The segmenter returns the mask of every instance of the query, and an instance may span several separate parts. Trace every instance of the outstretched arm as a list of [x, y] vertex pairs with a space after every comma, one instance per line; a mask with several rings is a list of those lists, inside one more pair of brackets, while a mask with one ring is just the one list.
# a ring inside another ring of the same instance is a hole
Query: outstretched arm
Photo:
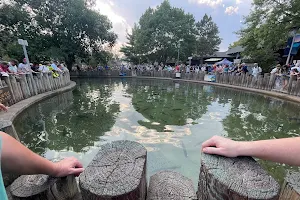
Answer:
[[52, 162], [34, 153], [12, 137], [7, 134], [3, 132], [0, 132], [0, 136], [2, 140], [1, 163], [3, 172], [8, 172], [15, 173], [20, 175], [39, 174], [45, 174], [50, 175], [56, 177], [62, 177], [74, 174], [79, 175], [83, 171], [83, 167], [81, 163], [75, 158], [67, 158], [59, 162], [55, 163]]
[[289, 165], [300, 166], [300, 137], [296, 138], [288, 138], [282, 139], [266, 140], [246, 142], [239, 142], [218, 136], [215, 136], [210, 139], [202, 144], [202, 152], [209, 154], [215, 154], [230, 157], [245, 156], [249, 156], [271, 161], [275, 162], [284, 163]]

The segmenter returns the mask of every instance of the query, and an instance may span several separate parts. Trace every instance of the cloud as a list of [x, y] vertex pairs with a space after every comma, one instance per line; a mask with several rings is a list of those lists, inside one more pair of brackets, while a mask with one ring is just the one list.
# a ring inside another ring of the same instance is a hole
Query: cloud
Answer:
[[242, 0], [236, 0], [236, 3], [237, 5], [242, 3]]
[[230, 7], [226, 7], [225, 12], [226, 14], [230, 15], [237, 14], [239, 9], [239, 7], [238, 6], [234, 7], [235, 6], [228, 6]]
[[118, 41], [122, 42], [126, 42], [126, 35], [127, 31], [131, 29], [131, 26], [127, 23], [126, 19], [119, 14], [119, 13], [114, 10], [115, 3], [111, 0], [97, 0], [96, 3], [96, 7], [95, 9], [99, 11], [102, 15], [106, 15], [112, 23], [113, 25], [113, 30], [119, 37], [118, 36]]
[[118, 39], [115, 46], [113, 50], [113, 52], [118, 52], [121, 46], [127, 41], [126, 36], [128, 31], [129, 32], [131, 29], [131, 27], [125, 18], [119, 14], [120, 13], [116, 11], [116, 5], [113, 0], [96, 0], [96, 4], [95, 9], [101, 13], [103, 15], [107, 16], [112, 23], [113, 27], [112, 31], [113, 30], [118, 36]]
[[204, 5], [214, 8], [218, 6], [222, 5], [223, 1], [224, 0], [188, 0], [190, 4], [191, 3], [196, 3], [200, 5]]

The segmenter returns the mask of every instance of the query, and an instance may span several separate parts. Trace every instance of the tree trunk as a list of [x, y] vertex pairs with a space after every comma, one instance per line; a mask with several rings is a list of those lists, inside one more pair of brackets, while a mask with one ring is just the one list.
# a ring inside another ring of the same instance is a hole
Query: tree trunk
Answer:
[[202, 154], [200, 176], [198, 186], [198, 199], [205, 200], [218, 200], [222, 199], [227, 200], [277, 200], [279, 196], [280, 185], [270, 176], [266, 173], [258, 163], [251, 158], [247, 157], [232, 158], [228, 158], [212, 155]]
[[59, 200], [72, 199], [79, 193], [76, 181], [74, 175], [70, 176], [61, 178], [55, 178], [45, 175], [24, 175], [15, 180], [9, 188], [9, 192], [12, 197], [16, 198], [37, 200], [44, 199]]
[[82, 194], [83, 200], [112, 200], [110, 199], [119, 200], [145, 200], [146, 192], [146, 161], [147, 153], [145, 148], [140, 144], [130, 141], [117, 141], [103, 145], [98, 153], [93, 160], [79, 177], [80, 183], [79, 183]]
[[300, 198], [300, 173], [298, 172], [294, 172], [292, 173], [287, 175], [287, 176], [283, 185], [279, 200], [299, 200]]
[[147, 197], [147, 200], [161, 200], [159, 199], [166, 200], [182, 199], [185, 200], [195, 200], [197, 199], [193, 184], [193, 182], [179, 173], [170, 171], [163, 171], [155, 174], [156, 175], [151, 176], [149, 186]]

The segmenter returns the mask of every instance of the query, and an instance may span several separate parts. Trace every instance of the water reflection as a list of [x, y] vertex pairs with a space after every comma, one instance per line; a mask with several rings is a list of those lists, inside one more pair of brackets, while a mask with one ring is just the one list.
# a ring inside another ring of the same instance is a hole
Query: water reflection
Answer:
[[207, 111], [207, 106], [210, 105], [210, 98], [203, 89], [203, 86], [198, 86], [186, 84], [186, 87], [178, 87], [179, 83], [175, 83], [175, 88], [173, 82], [165, 81], [160, 82], [156, 81], [151, 82], [145, 87], [145, 83], [149, 83], [147, 80], [140, 80], [131, 83], [135, 85], [128, 88], [127, 92], [132, 95], [132, 104], [135, 110], [141, 113], [148, 121], [139, 121], [139, 124], [150, 129], [154, 129], [159, 132], [172, 132], [172, 130], [167, 129], [165, 125], [173, 125], [182, 126], [188, 123], [193, 123], [193, 120], [196, 120], [202, 117]]
[[99, 141], [101, 136], [106, 132], [110, 130], [115, 123], [115, 119], [119, 111], [119, 104], [111, 99], [112, 93], [113, 85], [98, 85], [87, 83], [79, 83], [79, 86], [72, 92], [68, 92], [45, 101], [28, 109], [14, 122], [21, 139], [30, 148], [34, 151], [40, 154], [44, 154], [47, 149], [58, 151], [64, 150], [78, 152], [82, 152], [86, 151], [86, 147], [94, 146], [94, 142]]
[[[200, 149], [202, 142], [214, 135], [225, 135], [237, 140], [254, 140], [298, 136], [300, 118], [298, 105], [271, 98], [238, 91], [190, 83], [178, 83], [171, 81], [143, 80], [139, 79], [106, 79], [102, 80], [96, 79], [89, 80], [79, 79], [75, 90], [49, 99], [30, 108], [20, 115], [15, 124], [21, 140], [34, 151], [50, 159], [58, 157], [75, 156], [81, 160], [85, 166], [89, 163], [97, 152], [101, 144], [116, 140], [133, 140], [141, 143], [148, 149], [148, 176], [158, 171], [167, 169], [179, 171], [191, 179], [197, 184], [200, 162]], [[282, 180], [287, 169], [297, 169], [268, 162], [260, 161], [267, 170], [278, 180]]]

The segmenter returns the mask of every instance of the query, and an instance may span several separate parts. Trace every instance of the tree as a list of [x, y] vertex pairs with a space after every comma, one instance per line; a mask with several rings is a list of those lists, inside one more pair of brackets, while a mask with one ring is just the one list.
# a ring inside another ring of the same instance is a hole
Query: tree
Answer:
[[221, 42], [221, 39], [218, 34], [219, 34], [218, 26], [212, 21], [212, 17], [205, 14], [202, 19], [202, 20], [196, 23], [196, 55], [199, 55], [203, 64], [203, 57], [207, 55], [211, 55], [219, 49], [219, 46]]
[[101, 52], [103, 45], [113, 45], [117, 37], [111, 30], [112, 25], [108, 18], [91, 9], [87, 5], [92, 1], [76, 0], [57, 0], [53, 1], [43, 0], [16, 0], [5, 5], [0, 8], [0, 34], [6, 37], [7, 41], [1, 41], [1, 45], [6, 49], [6, 45], [13, 43], [20, 37], [27, 40], [29, 44], [28, 51], [30, 56], [35, 60], [39, 61], [43, 59], [63, 59], [69, 68], [71, 68], [76, 56], [88, 58], [91, 52]]
[[177, 58], [178, 49], [180, 48], [180, 60], [185, 61], [188, 56], [192, 55], [195, 46], [194, 43], [195, 39], [194, 32], [194, 22], [195, 24], [194, 16], [190, 14], [186, 14], [182, 9], [171, 7], [169, 1], [165, 0], [162, 4], [155, 9], [149, 8], [145, 12], [141, 17], [138, 24], [134, 28], [131, 35], [127, 38], [129, 39], [128, 45], [122, 48], [122, 52], [124, 52], [128, 60], [133, 62], [137, 62], [141, 59], [150, 62], [161, 62], [165, 63], [168, 59]]
[[239, 41], [236, 41], [229, 45], [229, 49], [239, 46], [243, 45], [241, 44], [241, 40], [237, 40]]
[[135, 24], [131, 34], [129, 32], [127, 35], [127, 39], [128, 41], [126, 45], [121, 48], [121, 52], [124, 53], [125, 57], [125, 60], [133, 63], [134, 64], [138, 64], [140, 61], [140, 57], [136, 48], [137, 48], [135, 44], [136, 40], [136, 35], [138, 30], [138, 26]]
[[259, 62], [264, 69], [267, 69], [271, 66], [276, 62], [276, 58], [273, 53], [282, 48], [285, 48], [289, 33], [292, 27], [300, 27], [300, 14], [298, 11], [300, 8], [300, 2], [296, 0], [279, 1], [267, 0], [255, 0], [253, 3], [253, 7], [251, 12], [245, 19], [245, 27], [237, 33], [241, 36], [241, 42], [245, 49], [244, 55], [251, 57], [254, 61]]

